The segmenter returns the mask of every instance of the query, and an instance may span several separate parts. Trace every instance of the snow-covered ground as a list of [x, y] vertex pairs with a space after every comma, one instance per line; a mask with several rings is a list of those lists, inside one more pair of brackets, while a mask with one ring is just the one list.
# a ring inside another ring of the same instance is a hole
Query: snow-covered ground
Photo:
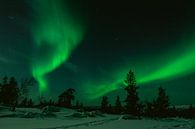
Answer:
[[46, 113], [39, 109], [27, 109], [23, 108], [17, 109], [14, 113], [9, 111], [8, 109], [0, 107], [0, 129], [195, 129], [195, 120], [190, 120], [178, 118], [174, 118], [157, 120], [144, 119], [138, 120], [126, 120], [122, 119], [121, 120], [122, 116], [116, 115], [102, 115], [98, 113], [91, 113], [93, 114], [87, 113], [89, 114], [77, 113], [76, 111], [68, 109], [62, 109], [61, 108], [59, 112], [52, 112], [52, 115], [46, 111]]

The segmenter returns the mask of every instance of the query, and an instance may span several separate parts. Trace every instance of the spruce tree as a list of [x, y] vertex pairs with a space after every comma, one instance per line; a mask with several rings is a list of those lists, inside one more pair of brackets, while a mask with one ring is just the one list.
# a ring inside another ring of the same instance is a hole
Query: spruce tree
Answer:
[[121, 113], [122, 109], [121, 100], [120, 102], [120, 98], [121, 97], [117, 96], [115, 104], [115, 113], [118, 113], [116, 114]]
[[75, 98], [74, 94], [75, 92], [75, 90], [71, 88], [68, 89], [61, 94], [59, 96], [58, 102], [59, 106], [65, 106], [63, 107], [71, 108], [72, 106], [72, 102]]
[[131, 115], [136, 116], [138, 116], [140, 113], [139, 99], [137, 89], [139, 88], [136, 85], [136, 80], [134, 72], [131, 70], [130, 70], [127, 75], [125, 82], [127, 86], [126, 86], [125, 90], [127, 91], [127, 96], [125, 101], [126, 103], [126, 112]]
[[155, 114], [159, 116], [159, 117], [163, 117], [167, 116], [169, 106], [170, 102], [169, 104], [169, 98], [166, 94], [165, 88], [164, 90], [162, 87], [159, 87], [158, 90], [158, 96], [155, 102], [154, 103]]
[[13, 77], [10, 78], [8, 82], [7, 80], [9, 79], [6, 77], [4, 77], [3, 82], [3, 84], [1, 90], [1, 94], [2, 100], [1, 100], [4, 105], [9, 106], [15, 107], [17, 103], [19, 94], [19, 91], [17, 86], [17, 82], [15, 78]]
[[107, 113], [109, 108], [109, 104], [108, 97], [107, 96], [103, 96], [102, 98], [101, 105], [101, 110], [102, 112], [106, 112]]

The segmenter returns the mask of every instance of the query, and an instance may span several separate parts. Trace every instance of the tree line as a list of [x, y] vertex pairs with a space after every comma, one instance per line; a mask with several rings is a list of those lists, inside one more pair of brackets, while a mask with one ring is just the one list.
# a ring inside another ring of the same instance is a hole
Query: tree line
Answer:
[[[107, 96], [103, 96], [102, 98], [101, 105], [101, 111], [106, 113], [121, 114], [128, 114], [132, 116], [138, 117], [138, 118], [142, 116], [154, 118], [173, 117], [180, 117], [191, 118], [195, 118], [195, 108], [191, 105], [190, 104], [188, 108], [177, 108], [174, 106], [171, 107], [170, 102], [170, 100], [167, 94], [165, 89], [161, 87], [158, 88], [158, 94], [156, 98], [151, 102], [146, 102], [144, 103], [140, 102], [140, 99], [138, 95], [138, 91], [139, 87], [136, 84], [136, 80], [134, 72], [131, 70], [130, 70], [127, 75], [125, 80], [126, 86], [124, 89], [127, 93], [127, 95], [124, 101], [121, 102], [120, 97], [118, 96], [116, 97], [115, 104], [114, 106], [111, 106]], [[122, 103], [123, 102], [126, 104], [122, 105]]]
[[[68, 108], [72, 108], [73, 107], [72, 102], [75, 98], [74, 94], [75, 92], [75, 90], [71, 88], [68, 89], [61, 93], [58, 97], [58, 102], [55, 102], [54, 100], [50, 99], [50, 100], [45, 99], [42, 95], [39, 99], [39, 102], [35, 104], [32, 99], [32, 98], [29, 97], [29, 92], [31, 87], [36, 84], [36, 80], [33, 78], [28, 78], [21, 80], [20, 84], [16, 79], [15, 77], [10, 77], [4, 76], [0, 82], [0, 105], [8, 106], [13, 108], [14, 111], [15, 107], [43, 107], [48, 105], [53, 106], [59, 106]], [[77, 103], [75, 107], [80, 108], [78, 107], [82, 107], [82, 103], [78, 103], [80, 102], [78, 100]]]
[[27, 97], [29, 93], [29, 88], [35, 84], [37, 82], [33, 79], [35, 78], [28, 78], [21, 80], [20, 85], [17, 81], [15, 77], [9, 77], [5, 76], [4, 78], [3, 76], [2, 82], [0, 84], [0, 104], [3, 105], [12, 107], [13, 109], [14, 110], [16, 106], [22, 106], [22, 105], [26, 106], [28, 105], [29, 107], [33, 105], [32, 99], [27, 99]]
[[[142, 116], [154, 118], [163, 117], [176, 117], [195, 118], [195, 108], [191, 105], [187, 108], [179, 109], [174, 106], [170, 107], [170, 100], [167, 94], [165, 89], [161, 87], [158, 88], [158, 94], [156, 98], [151, 102], [146, 102], [142, 103], [139, 98], [138, 91], [139, 87], [137, 86], [134, 72], [131, 69], [127, 74], [126, 78], [124, 81], [126, 85], [124, 89], [127, 93], [126, 99], [121, 101], [120, 96], [116, 96], [116, 99], [114, 105], [111, 105], [107, 96], [103, 96], [99, 108], [94, 108], [94, 110], [99, 110], [104, 113], [115, 114], [127, 114], [131, 116], [140, 117]], [[38, 104], [35, 104], [32, 99], [28, 97], [29, 90], [32, 86], [36, 84], [36, 80], [33, 78], [28, 78], [24, 79], [19, 83], [14, 77], [10, 77], [4, 76], [0, 82], [0, 104], [11, 107], [14, 112], [15, 107], [37, 107], [54, 106], [58, 106], [67, 108], [82, 109], [82, 111], [87, 111], [90, 109], [86, 107], [82, 103], [77, 100], [75, 104], [72, 103], [75, 99], [75, 89], [69, 88], [62, 92], [58, 97], [57, 102], [51, 99], [47, 101], [44, 97], [40, 97]]]

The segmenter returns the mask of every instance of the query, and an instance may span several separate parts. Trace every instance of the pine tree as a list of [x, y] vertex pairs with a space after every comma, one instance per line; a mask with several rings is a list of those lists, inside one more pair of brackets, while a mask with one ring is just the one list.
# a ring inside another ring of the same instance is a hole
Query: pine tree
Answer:
[[63, 106], [68, 108], [72, 107], [72, 102], [75, 98], [74, 94], [75, 90], [71, 88], [70, 88], [65, 91], [60, 95], [59, 96], [58, 102], [59, 106]]
[[19, 95], [21, 96], [19, 96], [22, 101], [23, 99], [28, 97], [30, 90], [30, 89], [36, 82], [37, 81], [33, 78], [26, 78], [22, 80], [21, 83], [19, 90]]
[[102, 112], [106, 112], [107, 113], [109, 108], [109, 104], [108, 97], [107, 96], [103, 96], [102, 98], [101, 105], [101, 110]]
[[10, 78], [8, 83], [7, 79], [8, 80], [7, 76], [6, 78], [5, 76], [3, 79], [3, 84], [1, 90], [1, 96], [2, 100], [1, 100], [4, 105], [15, 107], [17, 103], [19, 94], [19, 91], [17, 86], [17, 82], [15, 78], [13, 77]]
[[133, 71], [130, 70], [128, 74], [127, 75], [125, 82], [127, 86], [125, 89], [127, 92], [127, 96], [125, 101], [126, 103], [126, 112], [131, 115], [138, 116], [140, 113], [139, 99], [137, 91], [138, 87], [136, 85], [136, 79]]
[[154, 101], [154, 106], [155, 114], [159, 116], [159, 117], [163, 117], [167, 116], [168, 110], [170, 103], [169, 102], [169, 98], [166, 94], [165, 88], [164, 90], [162, 87], [159, 87], [158, 92], [158, 96], [155, 102]]
[[120, 98], [121, 97], [117, 96], [115, 104], [115, 113], [121, 113], [122, 109], [121, 100], [120, 102]]

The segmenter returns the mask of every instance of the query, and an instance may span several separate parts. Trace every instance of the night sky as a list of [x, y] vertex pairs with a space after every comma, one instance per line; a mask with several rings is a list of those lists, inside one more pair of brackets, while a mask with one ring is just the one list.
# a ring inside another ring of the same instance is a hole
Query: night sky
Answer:
[[92, 104], [99, 101], [100, 97], [107, 95], [113, 99], [116, 95], [125, 96], [124, 85], [124, 81], [127, 72], [131, 69], [135, 72], [140, 95], [143, 101], [152, 99], [157, 93], [157, 89], [160, 85], [165, 88], [173, 104], [195, 104], [195, 2], [186, 3], [178, 1], [165, 1], [161, 2], [147, 1], [127, 2], [127, 0], [114, 1], [88, 0], [0, 0], [0, 75], [1, 79], [5, 75], [10, 76], [14, 76], [19, 80], [25, 77], [29, 77], [33, 76], [38, 82], [37, 86], [32, 89], [31, 97], [37, 98], [40, 93], [46, 96], [56, 96], [69, 87], [76, 88], [76, 93], [80, 100], [87, 104]]

